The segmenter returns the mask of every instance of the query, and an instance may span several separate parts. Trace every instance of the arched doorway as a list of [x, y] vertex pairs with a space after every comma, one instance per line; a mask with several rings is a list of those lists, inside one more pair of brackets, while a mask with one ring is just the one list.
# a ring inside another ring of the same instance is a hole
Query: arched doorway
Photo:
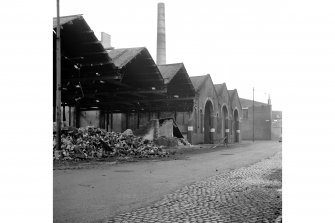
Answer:
[[235, 129], [234, 127], [235, 131], [235, 137], [234, 141], [237, 142], [239, 142], [239, 137], [240, 133], [238, 132], [240, 131], [239, 128], [239, 118], [238, 111], [236, 108], [234, 111], [234, 123], [235, 127], [234, 125]]
[[228, 111], [227, 106], [224, 105], [222, 108], [222, 138], [225, 138], [225, 142], [228, 143], [228, 140], [229, 132], [225, 132], [228, 130], [229, 130], [228, 123]]
[[208, 143], [209, 144], [213, 143], [213, 137], [211, 133], [211, 129], [213, 128], [213, 109], [213, 105], [211, 101], [209, 100], [208, 100], [205, 105], [204, 123], [204, 143]]

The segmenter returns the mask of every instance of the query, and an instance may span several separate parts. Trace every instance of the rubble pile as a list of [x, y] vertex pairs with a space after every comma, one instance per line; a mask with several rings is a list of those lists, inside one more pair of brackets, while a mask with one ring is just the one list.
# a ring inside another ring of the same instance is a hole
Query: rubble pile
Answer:
[[61, 139], [61, 151], [56, 151], [55, 134], [54, 137], [54, 159], [69, 160], [91, 159], [113, 157], [135, 157], [142, 158], [155, 156], [156, 157], [163, 157], [169, 154], [160, 146], [158, 146], [153, 142], [134, 135], [131, 130], [127, 130], [123, 133], [113, 132], [108, 132], [102, 129], [92, 127], [78, 128], [73, 128], [62, 130]]

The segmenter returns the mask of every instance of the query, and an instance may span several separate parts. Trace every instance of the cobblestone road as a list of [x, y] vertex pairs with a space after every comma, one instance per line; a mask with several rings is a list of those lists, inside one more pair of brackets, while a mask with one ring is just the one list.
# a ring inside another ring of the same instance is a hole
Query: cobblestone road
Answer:
[[240, 168], [226, 173], [219, 174], [198, 182], [191, 184], [163, 197], [163, 199], [147, 207], [140, 208], [133, 211], [120, 214], [108, 220], [109, 223], [116, 222], [220, 222], [281, 222], [282, 208], [281, 183], [281, 152], [274, 156], [247, 167]]

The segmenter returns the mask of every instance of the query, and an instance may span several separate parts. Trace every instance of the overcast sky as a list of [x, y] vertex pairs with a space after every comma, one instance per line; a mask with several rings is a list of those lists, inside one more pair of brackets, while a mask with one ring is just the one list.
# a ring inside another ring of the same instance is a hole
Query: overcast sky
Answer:
[[225, 0], [189, 1], [125, 0], [120, 1], [100, 0], [92, 1], [70, 0], [60, 0], [60, 16], [83, 14], [86, 21], [99, 39], [102, 31], [110, 33], [112, 45], [117, 48], [137, 47], [146, 46], [156, 61], [157, 2], [165, 2], [167, 63], [176, 63], [183, 62], [190, 76], [210, 74], [215, 84], [226, 82], [228, 89], [237, 89], [240, 97], [252, 99], [252, 88], [255, 87], [255, 100], [266, 103], [270, 93], [274, 110], [283, 110], [285, 106], [286, 87], [302, 86], [305, 79], [317, 71], [328, 72], [333, 63], [329, 54], [334, 55], [335, 47], [334, 43], [335, 35], [334, 29], [335, 19], [333, 10], [321, 2], [280, 0], [281, 1], [263, 0], [243, 0], [231, 1]]

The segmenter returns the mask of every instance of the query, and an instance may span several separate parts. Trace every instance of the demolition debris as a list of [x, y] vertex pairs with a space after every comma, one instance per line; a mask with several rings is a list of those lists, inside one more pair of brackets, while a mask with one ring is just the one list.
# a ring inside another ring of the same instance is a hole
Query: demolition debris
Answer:
[[56, 147], [55, 135], [54, 134], [53, 157], [56, 160], [71, 160], [96, 159], [112, 157], [134, 157], [139, 158], [160, 157], [164, 157], [169, 154], [162, 145], [160, 146], [149, 140], [134, 135], [132, 131], [129, 129], [122, 133], [114, 132], [108, 132], [102, 129], [94, 127], [76, 128], [69, 127], [62, 129], [61, 140], [61, 150], [57, 152]]

